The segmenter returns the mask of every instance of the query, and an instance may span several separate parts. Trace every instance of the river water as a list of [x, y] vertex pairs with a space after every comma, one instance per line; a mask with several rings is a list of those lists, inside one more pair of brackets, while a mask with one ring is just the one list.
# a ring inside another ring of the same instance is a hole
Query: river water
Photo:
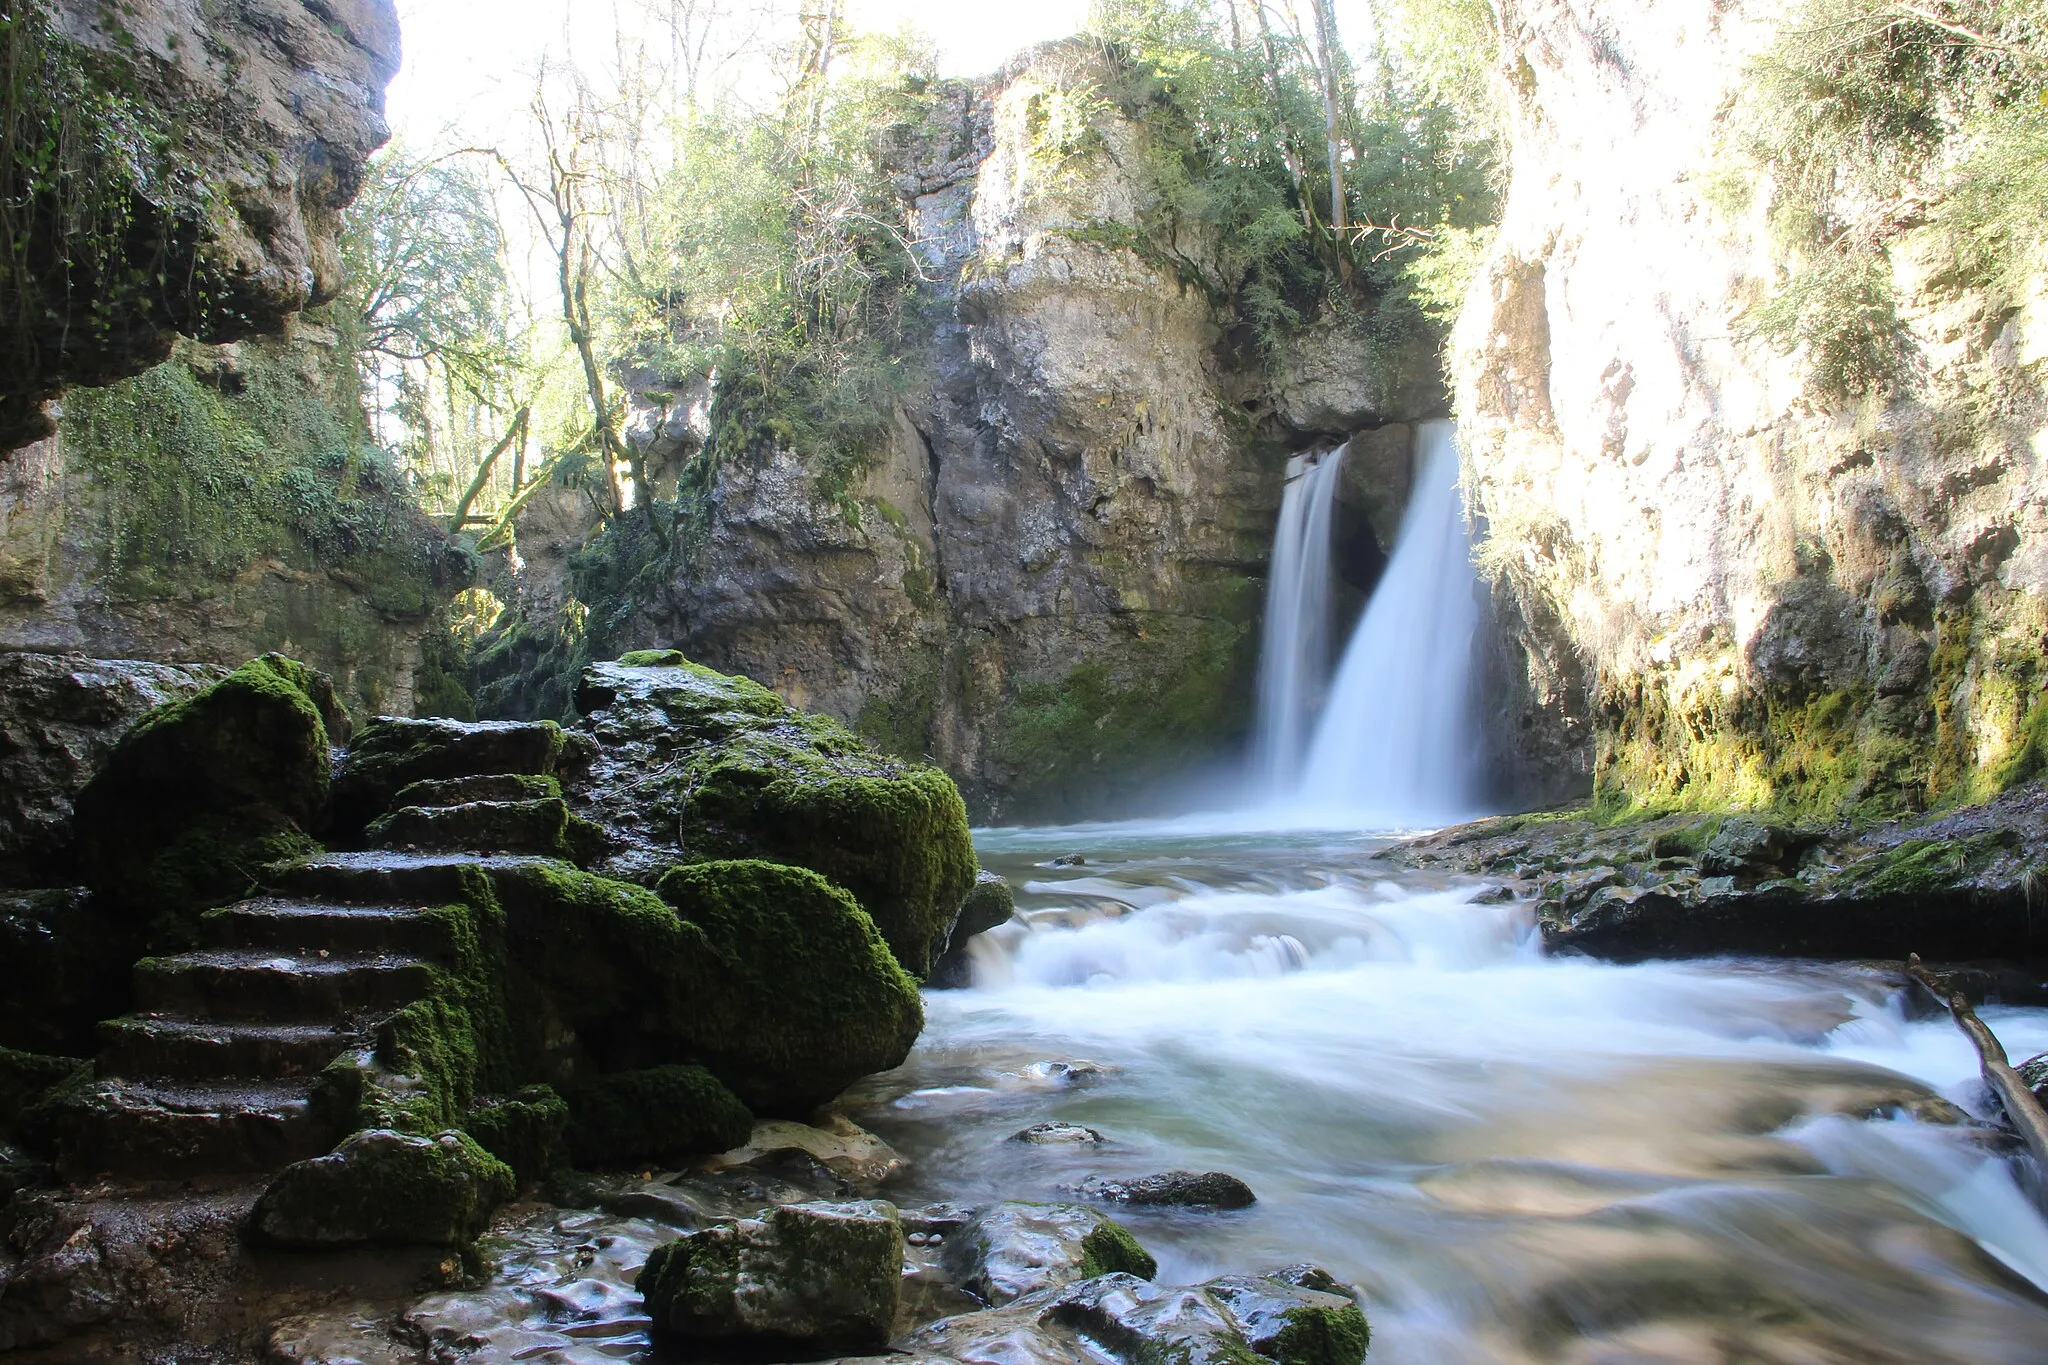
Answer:
[[[983, 862], [1019, 887], [1019, 919], [977, 941], [977, 987], [927, 996], [928, 1026], [909, 1063], [856, 1091], [849, 1111], [914, 1160], [897, 1200], [1055, 1199], [1085, 1175], [1221, 1169], [1246, 1179], [1260, 1200], [1244, 1212], [1139, 1211], [1123, 1213], [1173, 1282], [1309, 1260], [1362, 1287], [1374, 1328], [1373, 1365], [1461, 1365], [1465, 1362], [2048, 1362], [2048, 1232], [1988, 1130], [1914, 1118], [1934, 1095], [1984, 1114], [1974, 1054], [1947, 1018], [1912, 1019], [1882, 977], [1847, 966], [1734, 961], [1621, 967], [1540, 956], [1527, 906], [1478, 903], [1482, 882], [1430, 881], [1372, 860], [1385, 839], [1126, 825], [979, 832]], [[2015, 1059], [2048, 1048], [2048, 1010], [1986, 1010]], [[1034, 1146], [1008, 1137], [1046, 1119], [1098, 1129], [1103, 1146]]]

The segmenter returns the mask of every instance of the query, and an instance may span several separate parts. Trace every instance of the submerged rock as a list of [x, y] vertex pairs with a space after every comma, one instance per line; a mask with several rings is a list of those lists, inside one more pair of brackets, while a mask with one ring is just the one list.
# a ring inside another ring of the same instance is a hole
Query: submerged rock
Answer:
[[1050, 1121], [1030, 1126], [1013, 1135], [1011, 1140], [1036, 1145], [1100, 1144], [1105, 1140], [1099, 1131], [1080, 1125], [1055, 1121]]
[[944, 1268], [960, 1286], [987, 1303], [999, 1305], [1047, 1289], [1116, 1271], [1148, 1279], [1158, 1271], [1156, 1261], [1124, 1227], [1096, 1211], [1079, 1205], [1009, 1202], [982, 1209], [945, 1239]]
[[761, 1217], [718, 1224], [653, 1250], [635, 1286], [646, 1301], [657, 1346], [692, 1355], [730, 1353], [807, 1358], [882, 1350], [893, 1334], [899, 1310], [905, 1242], [893, 1205], [878, 1200], [843, 1204], [808, 1203], [769, 1209]]
[[850, 891], [906, 970], [923, 977], [945, 944], [978, 872], [964, 806], [951, 780], [937, 769], [884, 756], [835, 721], [792, 708], [764, 686], [689, 663], [678, 653], [632, 655], [633, 663], [594, 664], [584, 673], [577, 704], [590, 718], [600, 754], [582, 790], [583, 813], [619, 834], [629, 845], [607, 870], [641, 879], [678, 860], [770, 859], [811, 869]]
[[1176, 1170], [1153, 1175], [1127, 1179], [1089, 1177], [1072, 1190], [1086, 1198], [1129, 1204], [1237, 1209], [1247, 1207], [1256, 1202], [1256, 1195], [1242, 1180], [1227, 1173], [1214, 1171], [1203, 1173]]
[[372, 1128], [353, 1135], [331, 1154], [287, 1166], [267, 1188], [251, 1215], [251, 1234], [260, 1241], [281, 1247], [328, 1248], [370, 1244], [465, 1245], [483, 1229], [492, 1210], [516, 1193], [513, 1172], [461, 1132], [449, 1131], [430, 1137]]
[[743, 1142], [705, 1162], [705, 1169], [716, 1172], [775, 1168], [795, 1154], [807, 1158], [854, 1187], [874, 1187], [903, 1169], [907, 1162], [889, 1145], [838, 1113], [818, 1116], [817, 1122], [808, 1124], [787, 1120], [770, 1120], [755, 1124]]
[[1324, 1271], [1303, 1265], [1263, 1276], [1237, 1276], [1187, 1288], [1162, 1287], [1126, 1273], [1114, 1273], [1034, 1293], [1005, 1307], [941, 1320], [911, 1335], [904, 1347], [959, 1359], [1098, 1365], [1105, 1356], [1124, 1365], [1171, 1361], [1181, 1365], [1243, 1365], [1261, 1358], [1283, 1365], [1361, 1365], [1369, 1344], [1369, 1326], [1354, 1296]]

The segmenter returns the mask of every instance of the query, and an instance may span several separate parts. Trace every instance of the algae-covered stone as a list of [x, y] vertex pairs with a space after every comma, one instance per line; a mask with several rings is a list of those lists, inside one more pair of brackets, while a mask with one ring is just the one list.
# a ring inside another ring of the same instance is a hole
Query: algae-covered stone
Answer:
[[570, 1090], [567, 1098], [572, 1119], [567, 1133], [571, 1154], [580, 1167], [601, 1167], [636, 1161], [686, 1157], [727, 1150], [747, 1141], [754, 1123], [745, 1105], [701, 1065], [671, 1065], [597, 1076]]
[[1157, 1273], [1156, 1261], [1123, 1226], [1094, 1210], [1073, 1204], [999, 1203], [981, 1211], [945, 1243], [944, 1264], [949, 1274], [964, 1288], [986, 1302], [999, 1305], [1039, 1291], [1118, 1271], [1146, 1279]]
[[219, 903], [245, 895], [271, 861], [307, 851], [326, 811], [330, 786], [330, 743], [346, 737], [346, 723], [327, 677], [283, 655], [271, 654], [245, 665], [196, 695], [155, 710], [120, 742], [104, 767], [80, 793], [75, 813], [81, 863], [92, 888], [137, 909], [185, 908]]
[[558, 1093], [547, 1085], [525, 1087], [512, 1095], [474, 1098], [463, 1118], [462, 1128], [481, 1148], [510, 1168], [521, 1187], [541, 1180], [554, 1169], [570, 1119], [570, 1109]]
[[610, 828], [642, 830], [641, 845], [622, 856], [622, 871], [635, 876], [675, 859], [770, 859], [811, 868], [852, 892], [905, 968], [921, 977], [944, 946], [960, 904], [975, 883], [976, 865], [964, 807], [952, 781], [936, 769], [884, 756], [835, 721], [792, 708], [763, 686], [688, 663], [669, 651], [646, 656], [647, 663], [595, 664], [585, 672], [577, 703], [590, 716], [599, 751], [588, 790], [592, 816]]
[[91, 1063], [79, 1058], [23, 1052], [0, 1046], [0, 1135], [13, 1133], [24, 1112], [55, 1087], [88, 1071]]
[[251, 1230], [259, 1240], [278, 1246], [316, 1249], [369, 1244], [465, 1245], [483, 1229], [493, 1208], [516, 1194], [514, 1172], [463, 1133], [450, 1129], [432, 1137], [374, 1129], [356, 1133], [331, 1154], [289, 1165], [272, 1181], [251, 1214]]
[[972, 967], [967, 944], [975, 936], [1008, 922], [1015, 913], [1014, 893], [1008, 882], [999, 875], [983, 870], [978, 873], [974, 886], [964, 900], [952, 926], [942, 955], [931, 971], [928, 984], [937, 987], [964, 987], [972, 983]]
[[905, 1241], [894, 1206], [880, 1200], [845, 1203], [792, 1204], [768, 1210], [760, 1217], [717, 1224], [655, 1249], [635, 1285], [646, 1302], [657, 1346], [685, 1354], [721, 1354], [810, 1359], [881, 1351], [893, 1334], [900, 1303]]
[[923, 1025], [922, 1003], [916, 987], [892, 956], [869, 918], [845, 891], [803, 868], [752, 860], [689, 865], [672, 870], [660, 882], [659, 892], [684, 920], [701, 931], [717, 960], [715, 972], [692, 1001], [687, 1027], [701, 1059], [756, 1110], [773, 1115], [804, 1115], [860, 1077], [901, 1064]]
[[1370, 1341], [1369, 1325], [1354, 1291], [1323, 1270], [1311, 1265], [1294, 1265], [1259, 1276], [1231, 1276], [1209, 1282], [1202, 1287], [1211, 1298], [1224, 1306], [1254, 1351], [1283, 1365], [1358, 1365], [1366, 1356]]

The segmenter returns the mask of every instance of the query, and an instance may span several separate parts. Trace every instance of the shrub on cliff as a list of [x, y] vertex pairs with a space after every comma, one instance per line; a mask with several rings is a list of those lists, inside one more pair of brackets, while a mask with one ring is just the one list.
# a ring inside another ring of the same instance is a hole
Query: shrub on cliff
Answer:
[[253, 887], [268, 862], [309, 850], [328, 804], [331, 738], [346, 739], [346, 723], [328, 677], [280, 654], [254, 660], [202, 692], [149, 714], [116, 748], [105, 766], [80, 793], [75, 809], [80, 860], [93, 889], [135, 910], [186, 910], [236, 899]]

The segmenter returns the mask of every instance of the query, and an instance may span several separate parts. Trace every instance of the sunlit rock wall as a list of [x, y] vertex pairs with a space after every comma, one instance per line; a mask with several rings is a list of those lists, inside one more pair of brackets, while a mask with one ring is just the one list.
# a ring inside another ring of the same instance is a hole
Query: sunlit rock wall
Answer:
[[[1143, 226], [1152, 195], [1141, 126], [1111, 114], [1098, 118], [1095, 151], [1054, 164], [1033, 146], [1046, 98], [1088, 76], [1094, 48], [1056, 43], [1026, 56], [989, 87], [960, 86], [904, 143], [901, 182], [939, 320], [927, 359], [935, 385], [900, 411], [885, 451], [844, 501], [827, 499], [792, 455], [730, 464], [719, 473], [701, 539], [687, 547], [665, 602], [644, 604], [614, 643], [679, 646], [714, 667], [747, 674], [905, 754], [930, 755], [960, 781], [979, 817], [1012, 818], [1128, 809], [1170, 780], [1228, 760], [1249, 713], [1264, 569], [1289, 452], [1442, 412], [1445, 404], [1434, 348], [1424, 343], [1389, 354], [1354, 329], [1314, 329], [1276, 375], [1258, 362], [1230, 309], [1181, 279], [1166, 261], [1214, 251], [1196, 234], [1142, 252], [1120, 244]], [[1396, 489], [1358, 491], [1358, 534], [1390, 540], [1407, 481], [1405, 432], [1384, 429], [1361, 469], [1385, 467]]]
[[1983, 794], [2042, 766], [2042, 590], [2048, 586], [2048, 504], [2044, 504], [2041, 365], [2048, 329], [2037, 303], [2002, 313], [1942, 269], [1929, 234], [1911, 230], [1890, 255], [1923, 377], [1900, 399], [1841, 412], [1807, 399], [1805, 365], [1745, 336], [1744, 314], [1782, 279], [1764, 219], [1766, 182], [1729, 194], [1719, 143], [1751, 62], [1790, 12], [1784, 5], [1691, 0], [1505, 0], [1506, 81], [1512, 100], [1511, 179], [1500, 238], [1456, 329], [1454, 366], [1473, 490], [1491, 531], [1482, 556], [1497, 585], [1495, 724], [1519, 756], [1525, 790], [1558, 795], [1596, 780], [1607, 806], [1776, 803], [1817, 813], [1911, 805]]

